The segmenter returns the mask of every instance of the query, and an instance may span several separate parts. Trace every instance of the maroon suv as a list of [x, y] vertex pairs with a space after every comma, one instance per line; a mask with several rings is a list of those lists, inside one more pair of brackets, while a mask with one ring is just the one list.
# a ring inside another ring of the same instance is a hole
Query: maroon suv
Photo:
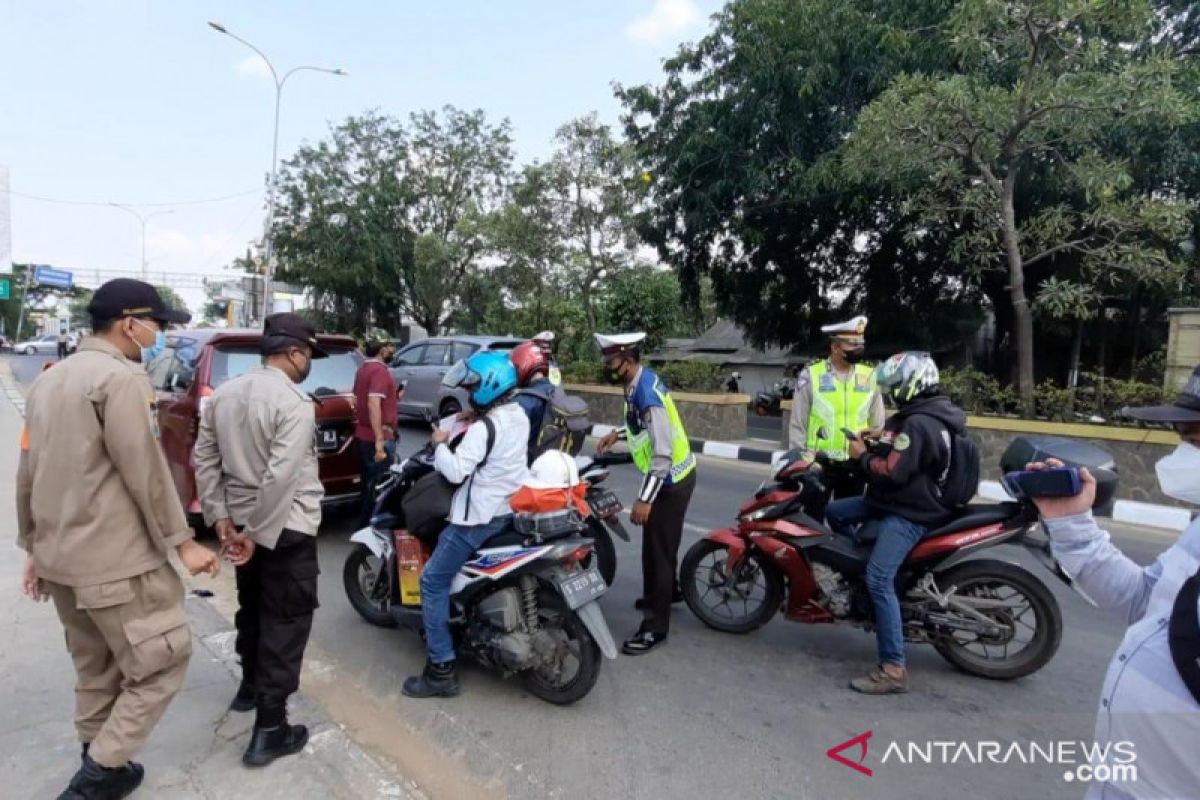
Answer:
[[[202, 524], [201, 509], [195, 482], [193, 451], [198, 431], [200, 409], [220, 384], [260, 366], [261, 330], [226, 329], [169, 331], [165, 352], [146, 366], [158, 396], [158, 417], [162, 445], [177, 490], [193, 524]], [[359, 457], [353, 442], [355, 411], [352, 389], [356, 372], [363, 360], [351, 336], [319, 335], [317, 339], [330, 358], [313, 360], [311, 374], [300, 386], [316, 399], [317, 442], [320, 477], [325, 488], [325, 507], [358, 502], [360, 479]]]

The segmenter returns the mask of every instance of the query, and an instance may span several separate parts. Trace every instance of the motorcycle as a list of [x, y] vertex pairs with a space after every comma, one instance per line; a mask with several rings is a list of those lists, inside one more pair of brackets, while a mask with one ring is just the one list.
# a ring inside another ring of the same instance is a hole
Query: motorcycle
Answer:
[[[863, 577], [872, 549], [831, 531], [813, 512], [824, 507], [825, 488], [821, 480], [826, 458], [801, 448], [786, 452], [776, 472], [739, 511], [736, 526], [711, 532], [690, 548], [681, 564], [680, 583], [687, 606], [705, 625], [723, 632], [744, 634], [762, 627], [780, 610], [787, 620], [804, 623], [847, 623], [872, 632], [874, 609]], [[963, 671], [983, 678], [1009, 680], [1032, 674], [1049, 662], [1060, 645], [1063, 618], [1055, 596], [1042, 581], [1022, 566], [1005, 560], [969, 558], [986, 549], [1008, 543], [1026, 545], [1040, 562], [1071, 587], [1073, 583], [1050, 554], [1048, 540], [1032, 535], [1038, 523], [1037, 509], [1028, 501], [968, 506], [956, 519], [929, 533], [909, 554], [896, 580], [906, 641], [931, 644], [944, 659]]]
[[[584, 536], [585, 521], [577, 519], [552, 532], [520, 525], [493, 538], [462, 569], [451, 585], [451, 630], [459, 648], [485, 666], [507, 674], [519, 674], [530, 693], [554, 704], [570, 704], [584, 697], [596, 683], [601, 666], [601, 656], [616, 658], [616, 646], [597, 601], [608, 588], [598, 567], [594, 542]], [[381, 627], [403, 626], [419, 633], [423, 630], [420, 602], [406, 602], [400, 576], [406, 555], [397, 544], [405, 534], [401, 499], [415, 481], [432, 470], [432, 448], [428, 448], [394, 466], [377, 488], [378, 501], [370, 525], [350, 536], [355, 545], [343, 567], [343, 584], [350, 603], [365, 621]], [[419, 542], [425, 557], [432, 553], [433, 543]]]
[[754, 413], [758, 416], [780, 416], [782, 408], [781, 404], [783, 400], [792, 400], [794, 393], [794, 385], [790, 380], [776, 381], [771, 390], [759, 392], [754, 396], [753, 407]]

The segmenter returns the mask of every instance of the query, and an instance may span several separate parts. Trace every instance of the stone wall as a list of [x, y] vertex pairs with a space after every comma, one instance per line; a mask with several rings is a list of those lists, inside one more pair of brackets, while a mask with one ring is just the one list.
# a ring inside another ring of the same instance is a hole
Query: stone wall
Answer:
[[[988, 417], [968, 417], [968, 431], [980, 446], [982, 479], [998, 480], [1001, 475], [999, 464], [1001, 455], [1014, 438], [1023, 434], [1056, 436], [1080, 440], [1109, 452], [1114, 458], [1119, 475], [1117, 498], [1180, 507], [1188, 506], [1165, 496], [1158, 489], [1154, 463], [1177, 447], [1178, 438], [1172, 432], [1093, 425], [1059, 423]], [[790, 419], [790, 403], [784, 403], [782, 448], [787, 446], [787, 430]]]
[[[684, 392], [671, 392], [672, 396], [689, 438], [701, 440], [734, 441], [745, 439], [747, 435], [747, 410], [751, 397], [740, 394], [699, 394]], [[589, 403], [589, 415], [593, 424], [622, 425], [623, 390], [615, 387], [584, 385], [564, 385], [566, 390], [583, 398]]]

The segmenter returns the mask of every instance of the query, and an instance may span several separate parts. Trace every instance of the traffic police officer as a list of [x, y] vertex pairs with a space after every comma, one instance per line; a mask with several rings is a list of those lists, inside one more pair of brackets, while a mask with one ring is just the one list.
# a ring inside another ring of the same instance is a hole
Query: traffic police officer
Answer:
[[677, 584], [677, 559], [686, 512], [694, 489], [696, 460], [680, 418], [667, 388], [654, 372], [640, 365], [640, 346], [646, 335], [642, 333], [611, 335], [594, 334], [604, 360], [607, 381], [623, 385], [625, 390], [624, 427], [607, 435], [599, 444], [597, 452], [606, 453], [620, 438], [627, 441], [635, 464], [645, 476], [630, 515], [632, 523], [644, 527], [642, 550], [644, 592], [638, 606], [644, 613], [643, 621], [637, 632], [623, 644], [623, 652], [629, 655], [642, 655], [665, 641], [668, 633], [671, 603], [682, 599]]
[[553, 331], [546, 330], [538, 333], [531, 340], [537, 345], [544, 355], [548, 364], [548, 371], [546, 376], [552, 385], [556, 387], [562, 384], [561, 372], [554, 356], [554, 351], [556, 336]]
[[75, 725], [83, 747], [82, 764], [59, 800], [125, 797], [141, 784], [145, 769], [131, 761], [183, 684], [192, 644], [184, 604], [184, 587], [167, 554], [174, 549], [191, 574], [218, 572], [218, 556], [195, 542], [159, 444], [154, 391], [143, 366], [165, 345], [164, 326], [189, 321], [188, 313], [168, 308], [152, 285], [123, 278], [100, 286], [89, 305], [95, 335], [85, 340], [76, 355], [35, 379], [28, 395], [17, 486], [18, 542], [28, 553], [21, 587], [31, 599], [53, 599], [77, 673]]
[[231, 707], [235, 711], [257, 710], [254, 732], [242, 761], [249, 766], [260, 766], [303, 749], [308, 737], [307, 727], [287, 723], [287, 698], [298, 689], [302, 661], [317, 603], [318, 560], [315, 536], [320, 524], [323, 493], [315, 451], [315, 414], [311, 398], [299, 385], [309, 376], [313, 360], [327, 356], [318, 344], [313, 324], [297, 314], [281, 313], [266, 318], [262, 343], [263, 366], [219, 386], [203, 411], [195, 451], [196, 478], [206, 521], [214, 527], [228, 556], [237, 566], [238, 611], [235, 616], [237, 635], [235, 647], [242, 664], [242, 683]]
[[826, 471], [827, 485], [834, 499], [863, 494], [865, 480], [849, 459], [848, 443], [844, 428], [857, 433], [882, 428], [885, 418], [883, 400], [875, 384], [873, 368], [861, 363], [865, 350], [865, 332], [868, 321], [863, 315], [844, 322], [825, 326], [820, 329], [830, 337], [830, 358], [809, 365], [797, 376], [789, 430], [789, 447], [804, 448], [826, 454], [837, 466]]

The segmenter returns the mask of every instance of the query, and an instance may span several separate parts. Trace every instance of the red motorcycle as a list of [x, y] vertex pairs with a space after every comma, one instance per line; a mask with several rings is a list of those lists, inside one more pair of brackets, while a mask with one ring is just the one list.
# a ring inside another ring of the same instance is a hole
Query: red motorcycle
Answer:
[[[822, 521], [826, 495], [822, 479], [824, 459], [809, 451], [791, 450], [773, 477], [740, 509], [736, 526], [713, 531], [690, 548], [681, 564], [680, 581], [686, 604], [709, 628], [742, 635], [765, 625], [779, 610], [790, 621], [805, 623], [845, 622], [872, 631], [874, 611], [863, 577], [872, 549], [833, 532]], [[1006, 560], [971, 558], [981, 551], [1004, 543], [1025, 543], [1058, 578], [1071, 582], [1049, 555], [1048, 541], [1030, 536], [1039, 516], [1029, 502], [1003, 502], [995, 505], [971, 505], [950, 523], [929, 533], [911, 552], [896, 579], [906, 641], [931, 644], [948, 662], [971, 674], [992, 679], [1012, 679], [1029, 675], [1048, 663], [1060, 645], [1062, 622], [1060, 607], [1048, 587], [1026, 568]]]

